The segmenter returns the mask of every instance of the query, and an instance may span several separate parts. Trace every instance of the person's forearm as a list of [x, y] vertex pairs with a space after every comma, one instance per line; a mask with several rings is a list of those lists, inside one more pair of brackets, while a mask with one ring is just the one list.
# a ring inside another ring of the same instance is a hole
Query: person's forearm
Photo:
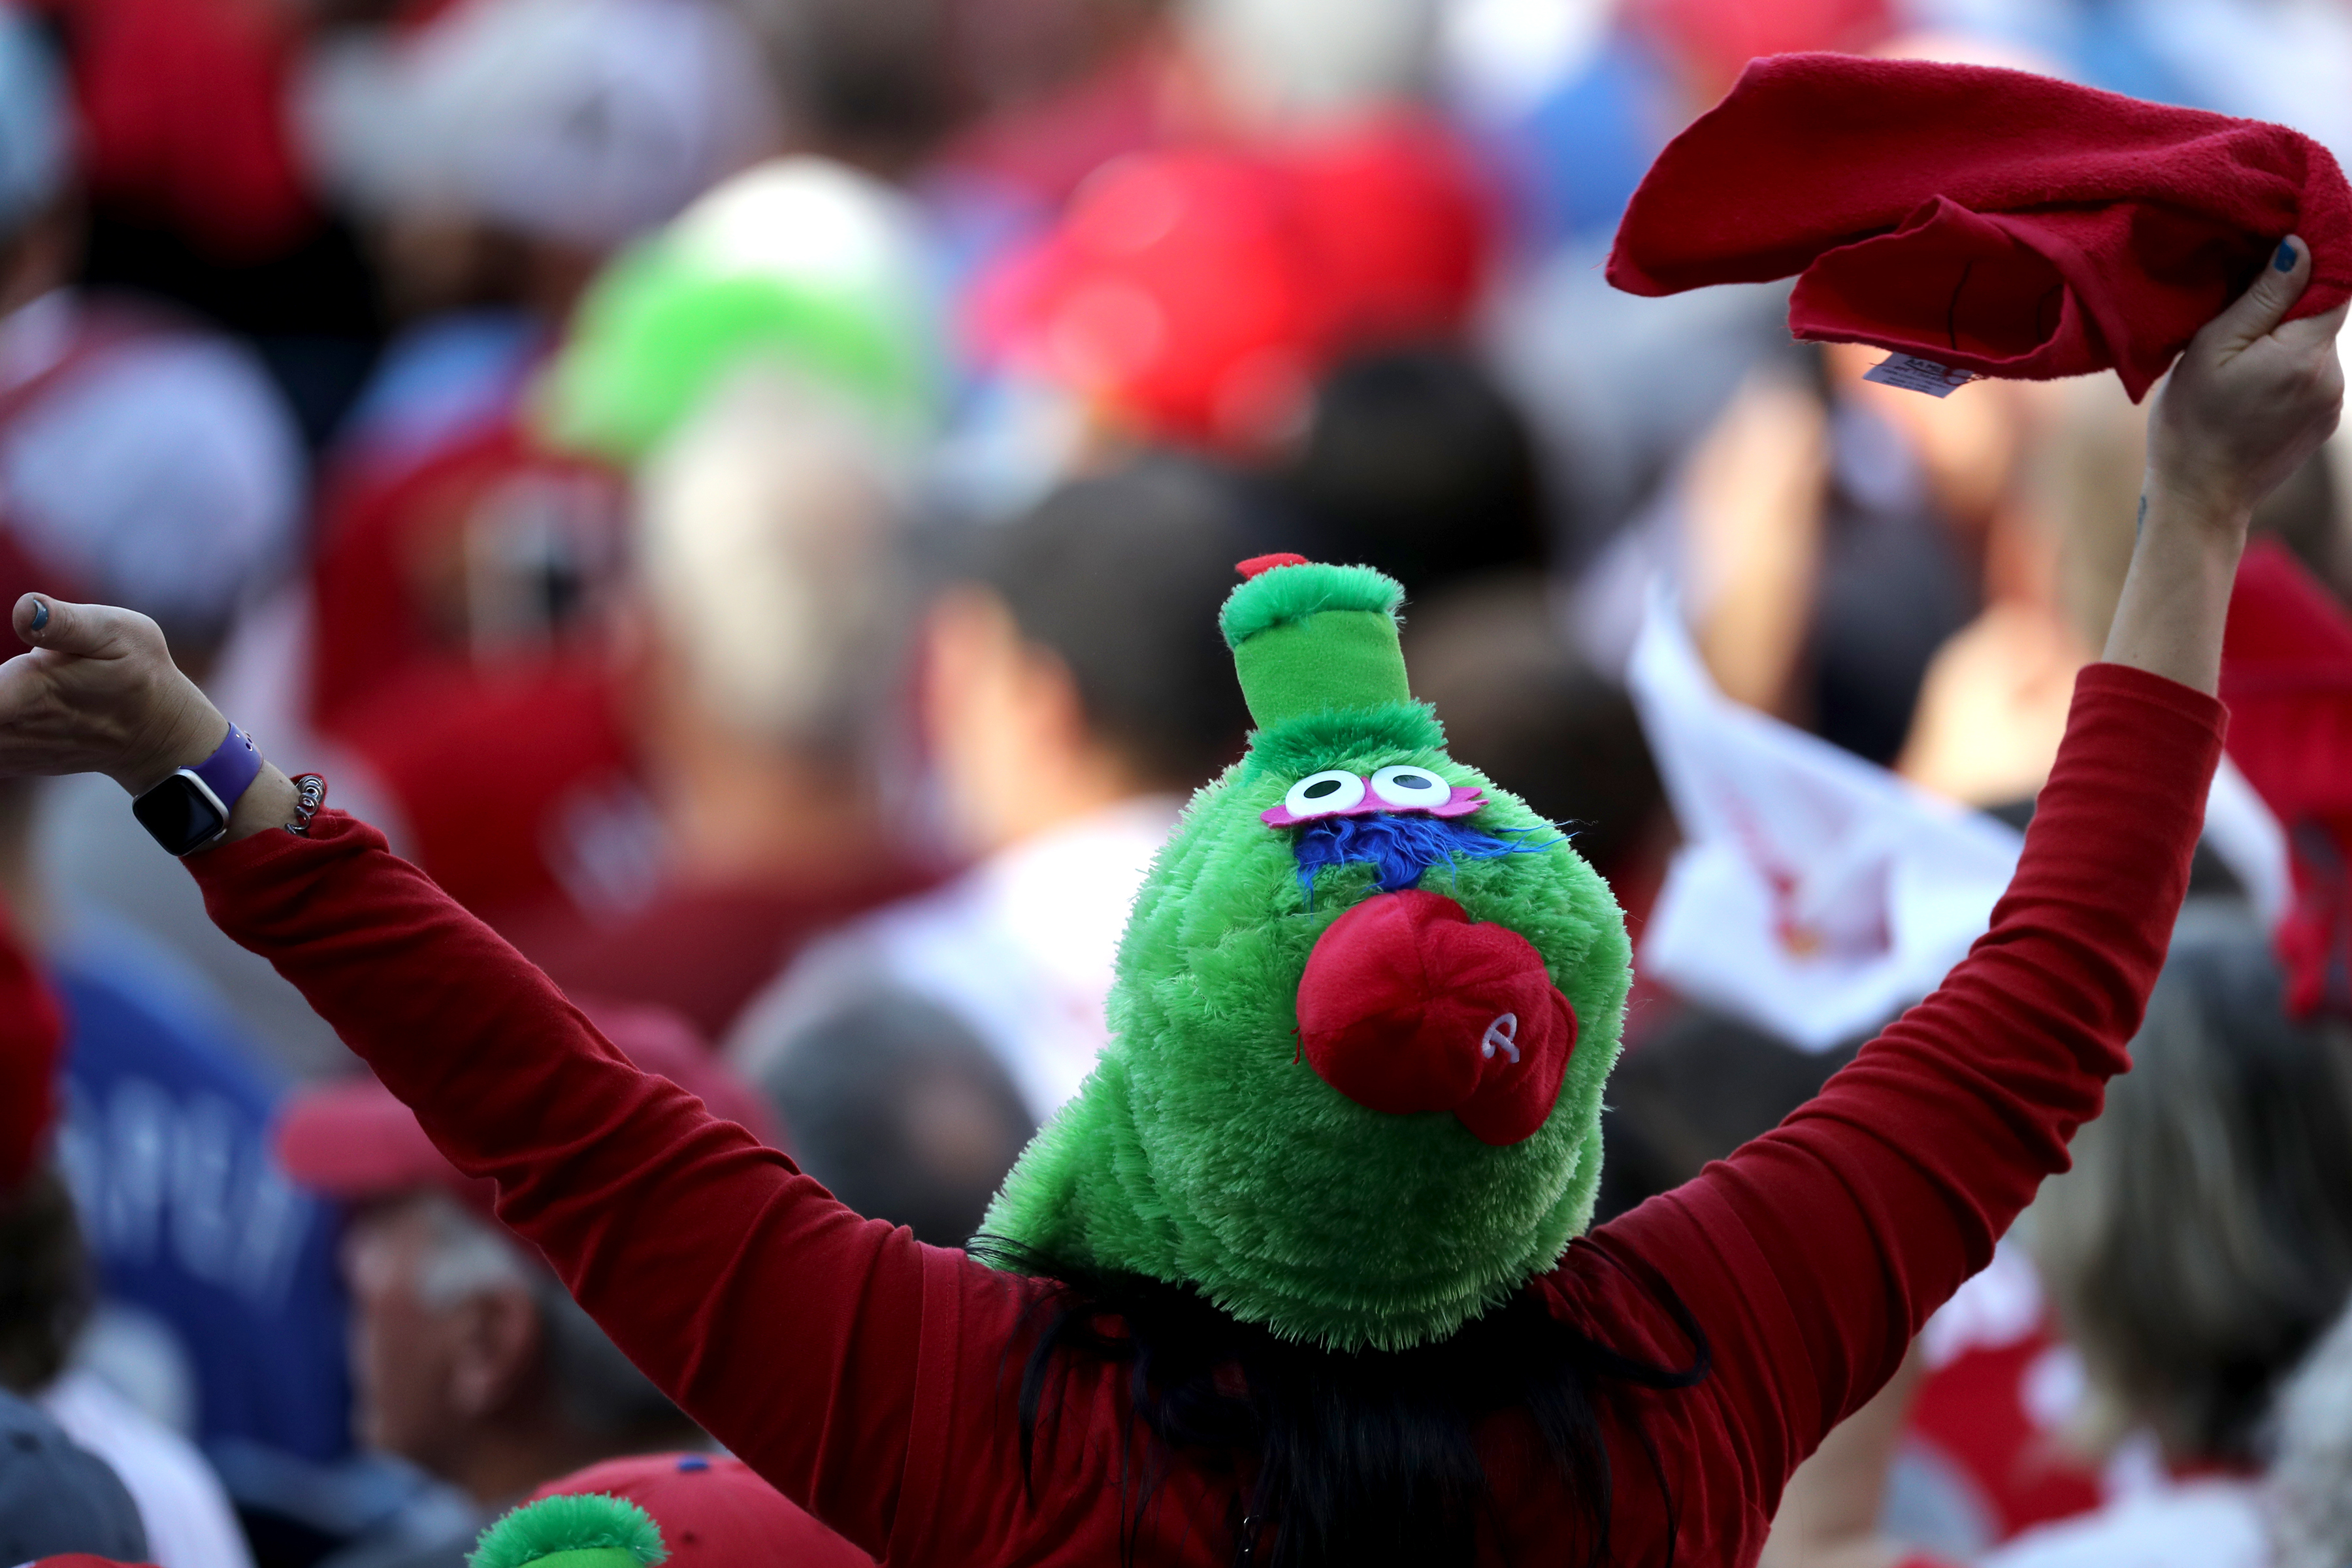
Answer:
[[282, 770], [266, 761], [261, 772], [233, 807], [228, 833], [222, 843], [236, 842], [266, 829], [281, 828], [297, 818], [299, 798], [295, 786]]
[[2205, 504], [2183, 499], [2153, 481], [2146, 493], [2138, 536], [2103, 657], [2105, 661], [2137, 668], [2210, 695], [2217, 689], [2223, 632], [2233, 577], [2245, 542], [2246, 516], [2214, 516]]

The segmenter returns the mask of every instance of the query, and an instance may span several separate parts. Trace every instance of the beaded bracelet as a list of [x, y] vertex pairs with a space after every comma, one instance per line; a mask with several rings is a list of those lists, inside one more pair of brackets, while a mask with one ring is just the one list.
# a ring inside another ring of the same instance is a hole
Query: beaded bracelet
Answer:
[[328, 785], [324, 777], [317, 773], [304, 773], [290, 780], [299, 792], [295, 819], [284, 824], [285, 830], [293, 835], [307, 837], [311, 822], [325, 800]]

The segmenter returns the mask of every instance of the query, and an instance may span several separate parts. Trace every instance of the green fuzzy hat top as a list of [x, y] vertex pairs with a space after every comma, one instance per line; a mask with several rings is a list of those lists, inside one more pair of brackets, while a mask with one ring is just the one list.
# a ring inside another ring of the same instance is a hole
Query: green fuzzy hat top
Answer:
[[[1256, 727], [1244, 757], [1195, 796], [1146, 879], [1120, 946], [1108, 1010], [1111, 1038], [1086, 1084], [1027, 1147], [988, 1214], [982, 1232], [1067, 1264], [1190, 1285], [1234, 1318], [1337, 1350], [1398, 1349], [1446, 1337], [1549, 1268], [1589, 1223], [1601, 1171], [1601, 1092], [1617, 1054], [1632, 955], [1621, 912], [1601, 879], [1525, 804], [1449, 756], [1436, 715], [1411, 698], [1396, 631], [1400, 586], [1369, 567], [1313, 564], [1287, 556], [1258, 570], [1230, 596], [1221, 617]], [[1576, 1014], [1578, 1033], [1556, 1102], [1535, 1134], [1501, 1147], [1483, 1142], [1450, 1112], [1386, 1113], [1355, 1103], [1301, 1059], [1296, 998], [1309, 953], [1328, 926], [1374, 893], [1375, 867], [1358, 861], [1314, 868], [1305, 887], [1290, 829], [1260, 819], [1307, 775], [1336, 769], [1365, 776], [1399, 765], [1486, 791], [1469, 826], [1532, 849], [1428, 867], [1417, 885], [1528, 938]]]
[[655, 1568], [669, 1556], [655, 1522], [637, 1504], [610, 1495], [556, 1495], [515, 1509], [486, 1529], [468, 1559], [469, 1568]]

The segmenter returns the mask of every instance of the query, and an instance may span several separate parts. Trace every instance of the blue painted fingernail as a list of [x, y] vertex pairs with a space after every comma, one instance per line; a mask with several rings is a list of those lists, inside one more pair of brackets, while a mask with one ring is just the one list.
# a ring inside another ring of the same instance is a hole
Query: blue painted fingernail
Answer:
[[2275, 269], [2283, 273], [2293, 271], [2296, 258], [2294, 249], [2291, 243], [2282, 241], [2274, 257], [2273, 264]]
[[50, 615], [49, 609], [46, 603], [37, 598], [31, 622], [32, 630], [38, 631], [44, 628], [49, 620]]

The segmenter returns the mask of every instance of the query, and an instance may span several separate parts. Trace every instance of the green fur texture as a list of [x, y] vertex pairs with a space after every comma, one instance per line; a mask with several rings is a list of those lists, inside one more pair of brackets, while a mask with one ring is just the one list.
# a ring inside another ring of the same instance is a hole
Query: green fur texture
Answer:
[[1273, 568], [1240, 584], [1231, 593], [1220, 613], [1220, 626], [1229, 647], [1234, 648], [1264, 631], [1302, 620], [1326, 611], [1373, 612], [1392, 620], [1402, 600], [1402, 587], [1393, 580], [1368, 566], [1308, 563]]
[[1309, 713], [1334, 709], [1368, 709], [1412, 701], [1399, 642], [1395, 615], [1402, 592], [1394, 581], [1369, 567], [1304, 563], [1273, 568], [1241, 584], [1229, 596], [1219, 616], [1254, 721], [1263, 730]]
[[[1371, 893], [1372, 868], [1351, 864], [1319, 872], [1311, 910], [1297, 880], [1289, 835], [1257, 820], [1304, 774], [1408, 764], [1487, 793], [1471, 825], [1494, 834], [1546, 826], [1525, 804], [1446, 754], [1437, 718], [1423, 705], [1401, 703], [1302, 714], [1260, 729], [1243, 760], [1196, 795], [1150, 872], [1121, 943], [1108, 1015], [1112, 1038], [1081, 1091], [1035, 1136], [989, 1212], [983, 1230], [1066, 1262], [1191, 1285], [1236, 1318], [1336, 1350], [1397, 1349], [1444, 1338], [1549, 1268], [1590, 1221], [1601, 1168], [1601, 1092], [1616, 1055], [1630, 976], [1630, 943], [1611, 891], [1563, 839], [1546, 851], [1431, 868], [1418, 886], [1457, 900], [1475, 921], [1501, 922], [1533, 942], [1576, 1012], [1580, 1031], [1556, 1107], [1536, 1135], [1507, 1148], [1484, 1145], [1450, 1113], [1388, 1115], [1354, 1104], [1299, 1058], [1294, 1000], [1311, 947], [1333, 920]], [[1358, 572], [1376, 579], [1392, 607], [1395, 585], [1361, 568], [1268, 572], [1236, 593], [1224, 616], [1262, 633], [1299, 615], [1370, 608]]]
[[604, 1494], [552, 1496], [511, 1510], [485, 1531], [468, 1559], [469, 1568], [652, 1568], [669, 1556], [655, 1521], [635, 1502]]

